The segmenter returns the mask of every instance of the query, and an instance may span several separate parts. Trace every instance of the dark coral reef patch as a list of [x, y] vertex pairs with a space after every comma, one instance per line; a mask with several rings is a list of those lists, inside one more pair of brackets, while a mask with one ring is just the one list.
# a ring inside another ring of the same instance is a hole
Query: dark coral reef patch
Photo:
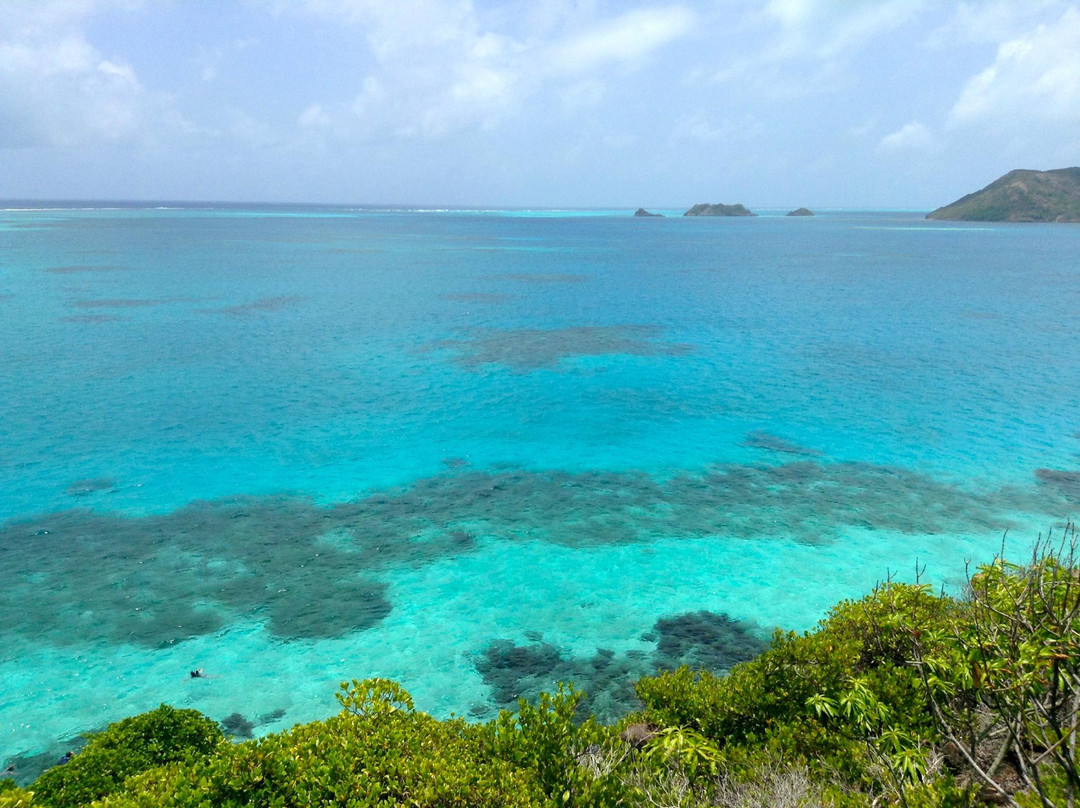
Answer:
[[1059, 492], [1072, 502], [1080, 502], [1080, 470], [1061, 470], [1041, 468], [1035, 470], [1036, 479], [1040, 484]]
[[[640, 472], [528, 470], [511, 466], [484, 470], [459, 465], [406, 487], [377, 491], [353, 501], [324, 506], [304, 497], [278, 496], [241, 497], [195, 503], [168, 513], [132, 517], [78, 508], [0, 523], [0, 622], [7, 634], [59, 645], [103, 642], [158, 647], [214, 631], [240, 618], [261, 620], [282, 639], [320, 639], [376, 626], [393, 608], [382, 572], [469, 553], [489, 542], [546, 541], [573, 548], [655, 541], [672, 537], [829, 542], [854, 528], [881, 529], [912, 534], [982, 532], [999, 535], [1009, 526], [1012, 512], [1061, 514], [1080, 496], [1075, 472], [1040, 471], [1039, 485], [979, 493], [965, 490], [915, 472], [868, 464], [802, 460], [778, 465], [721, 465], [659, 479]], [[72, 495], [106, 490], [107, 480], [83, 480], [72, 484]], [[707, 658], [709, 640], [693, 654]]]
[[817, 450], [799, 445], [764, 431], [753, 431], [746, 434], [742, 445], [749, 448], [753, 448], [771, 452], [809, 457], [819, 457], [822, 453]]
[[764, 650], [765, 644], [753, 627], [744, 622], [735, 620], [726, 614], [703, 610], [664, 618], [657, 621], [654, 631], [658, 635], [656, 661], [657, 669], [673, 669], [685, 664], [692, 668], [714, 671], [730, 669], [736, 663], [754, 658]]
[[542, 692], [551, 692], [559, 682], [570, 682], [587, 694], [580, 706], [583, 715], [592, 714], [604, 721], [613, 721], [639, 707], [632, 684], [640, 677], [683, 665], [716, 672], [729, 670], [733, 665], [756, 657], [766, 646], [757, 627], [722, 614], [702, 611], [659, 619], [647, 637], [658, 645], [652, 653], [630, 651], [622, 655], [600, 647], [589, 657], [566, 656], [555, 646], [537, 639], [523, 646], [504, 639], [494, 640], [476, 656], [475, 666], [491, 689], [492, 700], [497, 708], [513, 708], [520, 697], [532, 701]]
[[290, 309], [309, 299], [301, 296], [279, 296], [262, 298], [246, 303], [210, 309], [202, 309], [201, 313], [222, 314], [233, 317], [245, 317], [262, 313], [267, 313]]
[[93, 478], [73, 481], [65, 490], [65, 494], [72, 496], [82, 496], [95, 493], [111, 491], [115, 489], [116, 485], [115, 481], [109, 478]]
[[475, 330], [461, 339], [442, 340], [428, 346], [428, 351], [448, 351], [452, 362], [470, 370], [493, 364], [507, 367], [520, 372], [529, 372], [542, 369], [557, 369], [563, 360], [579, 357], [620, 355], [643, 356], [678, 356], [691, 352], [692, 346], [660, 340], [661, 328], [644, 325], [615, 325], [611, 326], [584, 326], [549, 329]]

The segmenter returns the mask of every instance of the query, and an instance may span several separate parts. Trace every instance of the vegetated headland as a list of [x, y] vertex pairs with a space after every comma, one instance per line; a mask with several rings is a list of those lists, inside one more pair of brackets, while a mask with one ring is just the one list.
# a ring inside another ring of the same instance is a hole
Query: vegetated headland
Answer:
[[1044, 171], [1019, 169], [1011, 171], [984, 188], [930, 213], [926, 218], [937, 220], [1014, 222], [1080, 222], [1080, 166]]

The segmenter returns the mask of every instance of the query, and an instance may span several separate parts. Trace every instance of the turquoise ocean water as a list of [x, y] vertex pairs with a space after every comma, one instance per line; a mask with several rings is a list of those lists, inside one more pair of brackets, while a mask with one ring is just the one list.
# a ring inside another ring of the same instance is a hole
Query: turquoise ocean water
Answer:
[[627, 680], [680, 660], [722, 668], [778, 627], [809, 629], [837, 599], [861, 595], [889, 574], [958, 586], [968, 560], [987, 560], [1003, 543], [1021, 557], [1036, 537], [1073, 516], [1080, 498], [1080, 227], [928, 223], [918, 212], [827, 212], [814, 218], [634, 219], [624, 211], [443, 211], [230, 207], [226, 208], [0, 210], [0, 758], [28, 771], [59, 756], [76, 736], [163, 702], [195, 708], [254, 735], [332, 714], [338, 681], [377, 675], [398, 678], [427, 712], [487, 718], [516, 696], [573, 677], [604, 716], [627, 708]]

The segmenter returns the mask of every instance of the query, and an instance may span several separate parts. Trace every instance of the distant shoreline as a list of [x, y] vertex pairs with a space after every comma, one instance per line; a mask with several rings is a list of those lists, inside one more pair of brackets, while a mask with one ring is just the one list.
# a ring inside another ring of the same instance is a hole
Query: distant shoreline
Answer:
[[[603, 206], [591, 207], [548, 207], [412, 205], [400, 204], [334, 203], [253, 202], [150, 200], [102, 200], [0, 199], [0, 213], [63, 211], [150, 211], [154, 210], [209, 211], [277, 210], [284, 211], [400, 213], [552, 213], [565, 212], [571, 214], [593, 213], [619, 216], [632, 215], [635, 208]], [[864, 214], [869, 213], [926, 215], [930, 208], [871, 208], [849, 207], [814, 207], [815, 214]], [[769, 217], [786, 215], [791, 207], [771, 205], [753, 208]], [[684, 207], [656, 207], [648, 210], [663, 212], [665, 218], [683, 218]]]

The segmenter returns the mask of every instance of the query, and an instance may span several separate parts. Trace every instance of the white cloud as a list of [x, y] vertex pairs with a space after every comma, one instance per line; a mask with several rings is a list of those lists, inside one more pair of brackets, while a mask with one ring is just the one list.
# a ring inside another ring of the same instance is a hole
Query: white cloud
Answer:
[[278, 13], [296, 12], [313, 15], [356, 26], [363, 31], [366, 39], [379, 59], [384, 60], [411, 55], [422, 60], [430, 49], [440, 50], [444, 47], [458, 45], [476, 33], [475, 13], [470, 0], [338, 0], [280, 0], [276, 5]]
[[949, 114], [948, 125], [953, 128], [983, 125], [1006, 129], [1029, 128], [1034, 124], [1080, 124], [1080, 11], [1069, 7], [1054, 24], [1043, 24], [1023, 35], [1009, 40], [999, 46], [994, 63], [969, 80]]
[[354, 26], [369, 45], [377, 66], [363, 78], [363, 88], [351, 105], [357, 117], [358, 136], [441, 137], [467, 128], [492, 129], [521, 110], [529, 100], [551, 92], [569, 114], [586, 110], [603, 96], [605, 69], [635, 67], [651, 54], [690, 32], [694, 16], [682, 5], [647, 7], [612, 17], [600, 17], [590, 5], [546, 3], [528, 12], [544, 23], [525, 26], [526, 34], [511, 35], [512, 24], [505, 12], [484, 15], [467, 0], [400, 0], [391, 4], [380, 0], [279, 0], [278, 13], [314, 14]]
[[348, 115], [340, 113], [352, 112], [353, 136], [438, 137], [465, 125], [491, 126], [513, 100], [518, 79], [512, 67], [516, 44], [494, 32], [483, 31], [469, 0], [399, 0], [391, 3], [378, 0], [282, 0], [277, 7], [278, 12], [312, 15], [347, 25], [363, 37], [375, 59], [375, 67], [358, 81], [361, 88], [352, 101], [320, 106], [323, 115], [339, 120], [338, 137], [348, 138]]
[[59, 30], [65, 30], [96, 13], [113, 8], [132, 9], [142, 5], [142, 0], [14, 0], [4, 3], [3, 14], [3, 23], [0, 27], [3, 36], [8, 39], [22, 39], [53, 35]]
[[710, 72], [712, 82], [742, 88], [751, 87], [758, 98], [793, 99], [843, 91], [864, 80], [850, 65], [874, 44], [917, 19], [930, 4], [928, 0], [765, 0], [740, 16], [731, 15], [731, 20], [713, 18], [713, 26], [723, 25], [732, 47], [717, 50], [719, 68]]
[[958, 45], [1001, 42], [1013, 36], [1016, 31], [1030, 26], [1035, 23], [1049, 11], [1062, 9], [1063, 3], [1070, 0], [976, 0], [960, 3], [946, 23], [929, 34], [926, 43], [932, 47], [954, 47]]
[[132, 66], [120, 57], [103, 55], [89, 40], [83, 30], [91, 17], [109, 12], [127, 13], [143, 5], [142, 0], [35, 0], [31, 2], [5, 2], [0, 23], [0, 148], [23, 147], [91, 147], [97, 144], [135, 144], [152, 147], [167, 143], [177, 134], [191, 136], [209, 132], [185, 119], [173, 106], [170, 96], [146, 90]]
[[927, 4], [927, 0], [769, 0], [765, 10], [767, 16], [781, 25], [783, 33], [778, 52], [787, 56], [811, 54], [821, 58], [831, 58], [850, 48], [866, 45], [873, 37], [911, 21]]
[[124, 63], [107, 60], [80, 35], [71, 34], [58, 39], [39, 42], [0, 41], [0, 146], [65, 145], [97, 140], [117, 141], [135, 134], [146, 111], [145, 94], [132, 68]]
[[903, 152], [926, 152], [936, 150], [938, 146], [937, 139], [928, 127], [920, 121], [911, 121], [896, 131], [882, 138], [879, 144], [879, 151], [888, 153]]
[[687, 33], [693, 22], [693, 15], [684, 7], [672, 7], [636, 10], [597, 25], [590, 30], [556, 45], [550, 51], [551, 68], [558, 72], [581, 73], [609, 61], [632, 61], [643, 57]]

